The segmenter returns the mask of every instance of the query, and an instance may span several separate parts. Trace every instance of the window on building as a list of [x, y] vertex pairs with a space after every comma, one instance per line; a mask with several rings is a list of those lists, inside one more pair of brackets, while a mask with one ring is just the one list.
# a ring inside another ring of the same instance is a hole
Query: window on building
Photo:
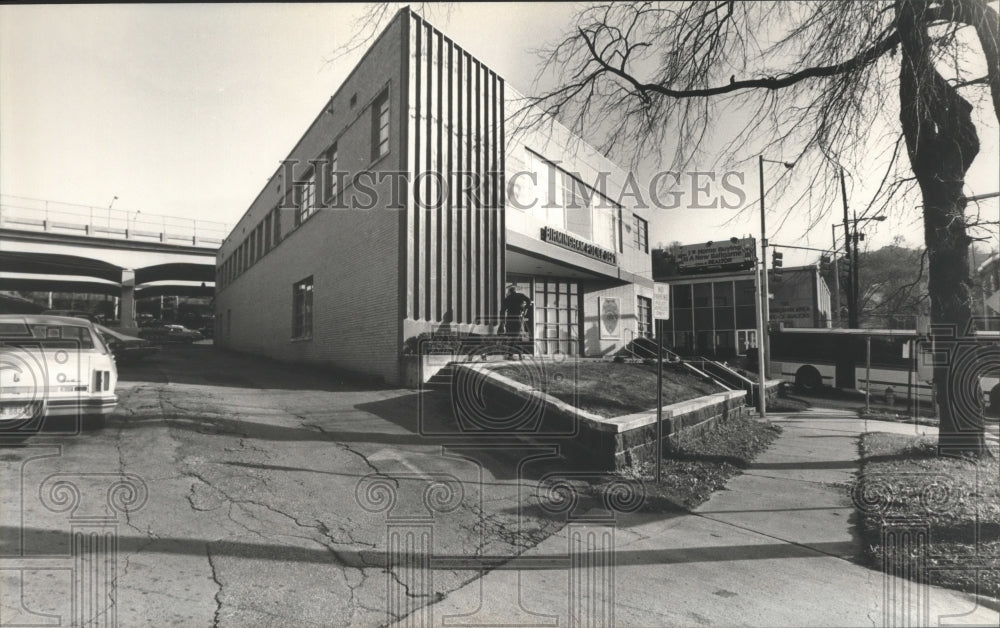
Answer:
[[389, 105], [388, 90], [384, 90], [375, 100], [372, 109], [372, 159], [373, 161], [385, 155], [389, 152]]
[[515, 185], [518, 203], [530, 214], [547, 225], [563, 230], [612, 251], [620, 250], [620, 227], [619, 223], [620, 207], [574, 174], [568, 172], [529, 149], [526, 153], [525, 169], [531, 176], [518, 177]]
[[534, 182], [534, 193], [530, 203], [530, 212], [546, 224], [561, 229], [566, 229], [565, 201], [564, 196], [565, 188], [563, 174], [558, 168], [540, 156], [528, 150], [527, 155], [527, 167]]
[[312, 172], [305, 180], [298, 183], [297, 188], [298, 199], [296, 215], [296, 226], [301, 224], [317, 211], [316, 199], [316, 181], [315, 172]]
[[633, 243], [635, 248], [645, 253], [648, 253], [648, 225], [647, 221], [633, 214]]
[[273, 226], [274, 230], [273, 235], [273, 242], [275, 246], [280, 242], [281, 238], [281, 226], [280, 222], [281, 216], [281, 212], [279, 207], [275, 207], [272, 211], [273, 217]]
[[653, 338], [652, 311], [652, 302], [651, 298], [641, 296], [637, 296], [637, 335], [648, 338]]
[[311, 338], [312, 334], [313, 279], [311, 276], [293, 285], [293, 307], [292, 338]]
[[266, 216], [263, 222], [264, 252], [267, 252], [272, 248], [272, 217], [270, 211]]

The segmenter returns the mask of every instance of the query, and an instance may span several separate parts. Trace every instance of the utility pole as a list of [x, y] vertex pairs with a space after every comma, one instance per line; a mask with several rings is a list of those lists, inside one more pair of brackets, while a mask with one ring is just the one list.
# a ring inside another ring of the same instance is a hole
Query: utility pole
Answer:
[[[853, 266], [851, 254], [851, 236], [849, 220], [845, 178], [843, 168], [840, 168], [840, 179], [842, 195], [843, 213], [843, 224], [845, 235], [845, 242], [846, 258], [849, 264], [848, 271], [848, 276], [853, 277]], [[848, 304], [848, 323], [847, 327], [856, 329], [858, 325], [856, 307], [857, 307], [854, 288], [855, 282], [852, 278], [850, 284], [847, 288]]]
[[832, 233], [832, 268], [834, 284], [834, 301], [832, 321], [834, 326], [843, 326], [843, 323], [840, 310], [840, 283], [838, 259], [835, 230], [837, 224], [833, 224], [831, 229]]
[[852, 287], [854, 307], [854, 322], [853, 327], [857, 329], [860, 325], [860, 311], [861, 309], [859, 283], [859, 243], [858, 220], [855, 210], [853, 218], [853, 225], [854, 229], [853, 236], [853, 247], [852, 280]]

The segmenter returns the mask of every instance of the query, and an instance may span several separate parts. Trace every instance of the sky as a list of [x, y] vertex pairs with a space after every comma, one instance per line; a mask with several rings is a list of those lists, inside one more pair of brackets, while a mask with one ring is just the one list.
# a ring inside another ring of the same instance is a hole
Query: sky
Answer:
[[[156, 5], [0, 6], [0, 194], [102, 207], [119, 209], [235, 224], [364, 51], [331, 62], [334, 51], [354, 34], [363, 5], [280, 4]], [[529, 92], [539, 63], [533, 50], [552, 40], [569, 24], [575, 6], [555, 3], [472, 4], [452, 3], [449, 8], [431, 8], [428, 19], [522, 92]], [[757, 172], [755, 163], [745, 172], [746, 210], [655, 210], [649, 241], [691, 243], [759, 233]], [[794, 216], [782, 222], [783, 207], [769, 211], [769, 237], [776, 243], [829, 247], [834, 216], [812, 227]], [[901, 235], [913, 247], [922, 241], [921, 226], [913, 211], [898, 211], [883, 223], [869, 223], [867, 245], [876, 248]], [[1000, 166], [994, 121], [969, 182], [973, 193], [1000, 191]], [[814, 261], [813, 252], [787, 251], [785, 266]], [[783, 175], [781, 165], [768, 164], [767, 178], [783, 176], [794, 186], [794, 173]], [[984, 216], [995, 221], [1000, 213], [996, 199], [983, 204]], [[850, 181], [849, 197], [864, 197], [865, 182]], [[639, 176], [654, 174], [658, 165], [650, 161], [639, 166]], [[1000, 246], [994, 229], [985, 248]]]

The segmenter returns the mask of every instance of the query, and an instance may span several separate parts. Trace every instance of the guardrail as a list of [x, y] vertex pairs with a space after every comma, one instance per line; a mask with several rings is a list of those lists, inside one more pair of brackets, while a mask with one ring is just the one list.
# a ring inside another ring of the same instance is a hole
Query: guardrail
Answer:
[[7, 195], [0, 195], [0, 228], [58, 233], [211, 248], [218, 248], [229, 233], [229, 228], [225, 223], [127, 211]]

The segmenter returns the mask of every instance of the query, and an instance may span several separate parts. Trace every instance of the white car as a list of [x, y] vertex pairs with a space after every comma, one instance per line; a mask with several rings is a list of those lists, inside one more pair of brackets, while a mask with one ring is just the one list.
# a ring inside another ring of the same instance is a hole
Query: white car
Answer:
[[14, 443], [40, 430], [48, 417], [67, 417], [66, 422], [83, 429], [101, 427], [118, 404], [115, 392], [118, 376], [113, 354], [92, 322], [78, 318], [44, 315], [0, 315], [0, 440]]

